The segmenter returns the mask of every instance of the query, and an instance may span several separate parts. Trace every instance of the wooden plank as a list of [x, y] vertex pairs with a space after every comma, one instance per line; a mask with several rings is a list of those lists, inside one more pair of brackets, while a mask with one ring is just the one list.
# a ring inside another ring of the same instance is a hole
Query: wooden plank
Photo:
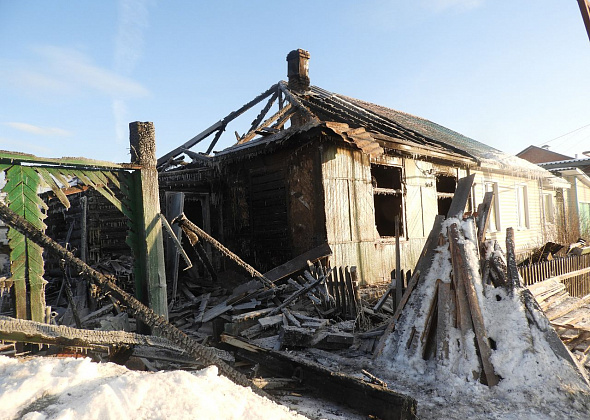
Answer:
[[449, 335], [450, 329], [453, 325], [453, 321], [456, 315], [455, 312], [455, 303], [453, 299], [453, 295], [451, 289], [451, 283], [446, 283], [441, 281], [438, 285], [438, 307], [437, 330], [437, 358], [440, 360], [447, 360], [449, 357]]
[[121, 331], [98, 331], [73, 328], [65, 326], [58, 326], [32, 321], [23, 320], [0, 316], [0, 340], [75, 347], [96, 348], [113, 348], [128, 345], [145, 345], [182, 351], [167, 339], [153, 336], [148, 336]]
[[399, 305], [389, 322], [374, 352], [373, 358], [378, 356], [382, 351], [385, 345], [387, 337], [389, 336], [394, 329], [395, 325], [401, 314], [403, 309], [409, 298], [412, 292], [416, 286], [420, 277], [420, 270], [415, 270]]
[[[431, 300], [427, 316], [425, 325], [419, 340], [420, 344], [422, 358], [425, 360], [431, 359], [431, 357], [436, 357], [436, 347], [438, 307], [438, 290], [439, 284], [443, 282], [439, 278], [436, 283], [433, 297]], [[417, 346], [418, 340], [414, 340], [413, 346]]]
[[232, 309], [232, 306], [227, 304], [226, 302], [222, 302], [204, 313], [202, 320], [203, 323], [207, 322]]
[[459, 179], [455, 193], [448, 212], [447, 214], [447, 218], [457, 218], [462, 219], [471, 191], [472, 184], [475, 178], [475, 173], [466, 177]]
[[485, 235], [488, 228], [489, 223], [489, 219], [492, 207], [494, 203], [494, 195], [493, 190], [485, 193], [482, 203], [478, 206], [477, 227], [478, 242], [478, 246], [481, 253], [481, 248], [485, 240]]
[[204, 295], [203, 294], [202, 299], [199, 308], [196, 315], [195, 316], [195, 323], [202, 323], [207, 305], [210, 298], [211, 293], [208, 293]]
[[456, 279], [459, 287], [463, 287], [466, 292], [470, 313], [484, 371], [488, 386], [494, 386], [498, 384], [500, 379], [494, 370], [491, 360], [491, 350], [489, 338], [486, 331], [476, 289], [474, 283], [478, 277], [478, 273], [472, 272], [471, 267], [467, 262], [465, 254], [464, 246], [461, 242], [458, 224], [453, 224], [448, 228], [453, 270], [453, 275]]
[[322, 258], [332, 255], [332, 251], [330, 247], [327, 243], [325, 243], [304, 253], [283, 264], [272, 269], [264, 274], [265, 277], [271, 281], [275, 282], [307, 267], [307, 261], [313, 263]]
[[321, 277], [321, 278], [310, 284], [296, 291], [281, 303], [278, 307], [273, 309], [270, 313], [270, 315], [273, 315], [285, 308], [296, 299], [300, 296], [306, 293], [319, 285], [324, 281], [325, 277]]
[[358, 303], [356, 300], [356, 296], [352, 282], [350, 268], [346, 266], [345, 271], [345, 279], [346, 283], [347, 293], [349, 297], [349, 301], [350, 305], [349, 312], [352, 318], [352, 319], [356, 319], [358, 311]]
[[75, 158], [68, 157], [64, 158], [50, 158], [40, 157], [30, 154], [0, 150], [0, 163], [5, 164], [17, 164], [23, 162], [30, 164], [44, 164], [65, 166], [79, 168], [88, 168], [92, 169], [98, 168], [112, 170], [118, 170], [139, 169], [139, 165], [129, 164], [121, 164], [79, 157]]
[[338, 270], [333, 270], [330, 277], [332, 281], [332, 285], [334, 289], [335, 302], [337, 310], [342, 313], [342, 307], [340, 293], [340, 288], [338, 276]]
[[338, 284], [340, 291], [341, 304], [342, 316], [345, 318], [348, 312], [348, 305], [347, 301], [348, 301], [346, 289], [346, 282], [344, 274], [343, 268], [342, 266], [338, 268]]
[[546, 281], [549, 280], [553, 280], [562, 281], [573, 277], [582, 275], [588, 273], [590, 273], [590, 267], [588, 267], [582, 269], [570, 272], [560, 275], [548, 278]]
[[518, 269], [516, 262], [516, 256], [514, 236], [514, 229], [510, 227], [506, 231], [506, 249], [507, 271], [507, 285], [511, 291], [516, 288], [520, 288], [521, 286]]
[[[585, 305], [590, 301], [590, 297], [586, 297], [585, 299], [577, 299], [571, 304], [566, 305], [562, 308], [555, 308], [555, 310], [551, 310], [551, 309], [547, 311], [547, 315], [550, 321], [553, 321], [567, 314], [576, 310]], [[571, 298], [567, 300], [574, 299], [576, 298]]]
[[[172, 227], [172, 234], [166, 239], [166, 277], [172, 284], [172, 301], [176, 300], [177, 292], [178, 279], [179, 257], [179, 250], [172, 236], [179, 242], [181, 238], [181, 228], [176, 225]], [[183, 212], [184, 208], [184, 193], [179, 192], [165, 191], [165, 203], [166, 219], [169, 223]]]
[[302, 385], [312, 387], [317, 394], [332, 401], [346, 404], [367, 416], [372, 416], [385, 420], [405, 420], [416, 419], [416, 402], [413, 398], [396, 393], [385, 387], [363, 381], [357, 378], [333, 371], [319, 364], [286, 352], [282, 352], [265, 349], [255, 346], [233, 337], [223, 334], [220, 341], [237, 348], [238, 357], [256, 363], [275, 374], [290, 378], [295, 376], [300, 379]]
[[590, 5], [588, 0], [577, 0], [583, 20], [589, 39], [590, 39]]
[[268, 329], [268, 328], [282, 324], [283, 320], [283, 314], [279, 314], [277, 315], [269, 316], [262, 318], [258, 319], [258, 322], [260, 326], [264, 329]]
[[570, 353], [565, 345], [549, 322], [542, 310], [534, 298], [532, 294], [528, 289], [523, 289], [521, 295], [521, 299], [528, 313], [527, 318], [533, 321], [533, 323], [543, 335], [550, 347], [556, 355], [569, 362], [575, 370], [579, 373], [583, 380], [587, 382], [586, 375], [580, 372], [577, 361], [574, 356]]
[[396, 215], [395, 220], [395, 244], [396, 266], [396, 298], [395, 302], [396, 304], [396, 308], [399, 306], [402, 298], [403, 288], [403, 279], [401, 275], [401, 260], [400, 237], [399, 225], [400, 223], [399, 215]]
[[186, 235], [190, 238], [195, 235], [209, 243], [224, 255], [232, 260], [237, 264], [248, 272], [251, 276], [259, 279], [266, 287], [273, 288], [275, 287], [274, 283], [268, 279], [261, 273], [245, 262], [238, 256], [202, 229], [194, 224], [183, 214], [174, 220], [174, 223], [178, 223], [181, 227]]

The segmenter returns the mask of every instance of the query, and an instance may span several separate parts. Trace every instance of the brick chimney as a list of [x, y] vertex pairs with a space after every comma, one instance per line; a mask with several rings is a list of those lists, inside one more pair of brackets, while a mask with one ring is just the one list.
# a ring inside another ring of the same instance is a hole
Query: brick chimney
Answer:
[[308, 91], [310, 84], [308, 62], [310, 55], [308, 51], [301, 49], [291, 51], [288, 55], [286, 59], [288, 63], [288, 85], [291, 90], [302, 93]]

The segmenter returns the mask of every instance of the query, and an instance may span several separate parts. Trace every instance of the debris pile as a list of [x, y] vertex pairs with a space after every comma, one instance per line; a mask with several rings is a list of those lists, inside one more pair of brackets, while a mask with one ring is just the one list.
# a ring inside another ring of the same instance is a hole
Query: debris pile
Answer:
[[[548, 359], [563, 371], [575, 372], [571, 376], [578, 385], [587, 386], [586, 374], [559, 338], [529, 290], [522, 287], [516, 265], [512, 228], [507, 229], [506, 256], [496, 241], [484, 241], [488, 210], [493, 198], [489, 197], [480, 207], [477, 220], [472, 217], [463, 219], [462, 212], [454, 212], [452, 206], [447, 220], [438, 219], [428, 240], [426, 254], [419, 262], [417, 268], [422, 274], [397, 321], [392, 321], [374, 354], [380, 362], [408, 365], [423, 374], [435, 376], [443, 374], [458, 377], [468, 382], [477, 381], [491, 387], [503, 382], [515, 384], [525, 377], [534, 378], [536, 372], [548, 368], [544, 365]], [[536, 355], [532, 360], [527, 354]]]
[[576, 356], [579, 362], [588, 369], [590, 369], [590, 295], [580, 298], [572, 297], [567, 291], [564, 283], [556, 279], [551, 279], [529, 286], [529, 289], [552, 325], [562, 340], [574, 356]]

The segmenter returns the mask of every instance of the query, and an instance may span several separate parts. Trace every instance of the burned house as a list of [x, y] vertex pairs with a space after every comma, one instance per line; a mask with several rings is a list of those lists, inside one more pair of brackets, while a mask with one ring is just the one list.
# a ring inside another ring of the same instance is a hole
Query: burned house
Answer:
[[[508, 227], [516, 228], [517, 243], [524, 249], [545, 241], [549, 232], [543, 206], [544, 196], [554, 198], [557, 189], [570, 187], [567, 182], [534, 165], [422, 118], [324, 90], [310, 84], [308, 69], [309, 52], [297, 49], [287, 55], [289, 82], [281, 81], [253, 100], [186, 143], [158, 160], [161, 192], [170, 198], [176, 193], [185, 193], [185, 214], [249, 262], [263, 270], [268, 270], [320, 244], [328, 243], [333, 252], [331, 266], [356, 266], [362, 282], [371, 283], [388, 280], [395, 265], [396, 231], [399, 235], [402, 268], [413, 268], [437, 214], [446, 215], [459, 178], [475, 173], [475, 180], [465, 212], [475, 212], [486, 191], [494, 191], [496, 199], [492, 209], [489, 237], [502, 240]], [[213, 148], [231, 120], [266, 99], [267, 103], [244, 136], [237, 135], [236, 144], [211, 156]], [[213, 140], [205, 153], [195, 153], [189, 149], [214, 133]], [[183, 154], [193, 159], [187, 164], [181, 162]], [[279, 109], [272, 116], [266, 116], [274, 105]]]

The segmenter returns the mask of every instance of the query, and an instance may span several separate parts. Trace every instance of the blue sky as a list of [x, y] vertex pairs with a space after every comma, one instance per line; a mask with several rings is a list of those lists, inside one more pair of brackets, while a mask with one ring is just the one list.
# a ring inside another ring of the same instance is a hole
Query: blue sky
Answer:
[[[310, 77], [313, 85], [423, 117], [512, 154], [530, 145], [549, 144], [554, 151], [572, 155], [590, 149], [590, 45], [576, 1], [536, 0], [400, 0], [232, 1], [80, 0], [26, 1], [0, 0], [0, 149], [25, 152], [43, 156], [81, 156], [118, 162], [129, 162], [128, 123], [135, 120], [155, 122], [158, 157], [175, 148], [282, 79], [286, 79], [286, 55], [291, 49], [302, 48], [311, 52]], [[244, 133], [252, 119], [247, 116], [226, 131], [216, 151], [235, 142], [234, 130]]]

